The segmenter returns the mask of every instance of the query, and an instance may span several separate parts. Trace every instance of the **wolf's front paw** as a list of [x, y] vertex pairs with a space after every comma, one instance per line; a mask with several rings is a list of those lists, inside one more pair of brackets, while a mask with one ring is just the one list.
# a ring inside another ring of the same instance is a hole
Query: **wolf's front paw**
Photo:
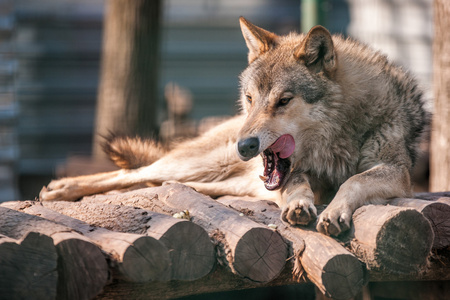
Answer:
[[77, 187], [78, 187], [76, 183], [72, 181], [68, 178], [58, 180], [54, 180], [49, 183], [47, 187], [44, 186], [40, 192], [39, 197], [40, 201], [52, 201], [61, 200], [70, 201], [74, 201], [78, 199], [83, 195], [79, 193]]
[[335, 208], [331, 205], [328, 207], [320, 214], [316, 229], [320, 232], [324, 234], [336, 236], [343, 232], [348, 230], [350, 228], [350, 224], [352, 215], [351, 209], [345, 206], [341, 207], [337, 207]]
[[281, 216], [282, 220], [291, 224], [292, 225], [307, 225], [312, 221], [316, 220], [317, 216], [317, 211], [315, 205], [311, 201], [305, 200], [292, 200], [283, 208]]

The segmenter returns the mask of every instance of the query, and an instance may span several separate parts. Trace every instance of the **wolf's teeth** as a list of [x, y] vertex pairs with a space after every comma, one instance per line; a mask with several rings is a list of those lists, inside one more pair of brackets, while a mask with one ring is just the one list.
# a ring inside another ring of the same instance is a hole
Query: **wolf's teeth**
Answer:
[[263, 181], [265, 181], [269, 178], [267, 176], [259, 175], [259, 178]]
[[280, 181], [280, 178], [278, 174], [279, 173], [275, 173], [273, 177], [274, 180], [277, 185]]

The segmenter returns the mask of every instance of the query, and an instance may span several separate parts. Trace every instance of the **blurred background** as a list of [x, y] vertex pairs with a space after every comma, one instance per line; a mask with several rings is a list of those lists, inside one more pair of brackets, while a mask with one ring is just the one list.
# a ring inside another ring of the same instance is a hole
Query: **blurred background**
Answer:
[[[124, 15], [134, 15], [121, 6], [126, 1], [131, 7], [135, 1], [101, 0], [0, 0], [0, 201], [34, 199], [43, 185], [56, 176], [69, 175], [111, 168], [107, 163], [103, 163], [96, 144], [107, 129], [131, 131], [164, 139], [185, 135], [193, 135], [202, 130], [204, 124], [214, 123], [216, 119], [204, 119], [210, 116], [225, 117], [237, 112], [238, 75], [247, 65], [247, 50], [239, 28], [238, 16], [244, 16], [254, 24], [279, 34], [295, 31], [308, 31], [314, 24], [322, 24], [332, 32], [359, 39], [386, 53], [390, 58], [413, 72], [426, 92], [426, 97], [431, 98], [433, 13], [431, 0], [160, 0], [148, 1], [152, 5], [143, 5], [130, 26]], [[120, 36], [113, 34], [121, 24], [139, 32], [127, 43], [120, 42]], [[122, 69], [138, 76], [131, 83], [114, 75]], [[115, 116], [118, 110], [139, 119], [131, 122], [126, 115], [124, 123]], [[426, 174], [426, 162], [421, 174]], [[117, 87], [123, 92], [113, 92]]]

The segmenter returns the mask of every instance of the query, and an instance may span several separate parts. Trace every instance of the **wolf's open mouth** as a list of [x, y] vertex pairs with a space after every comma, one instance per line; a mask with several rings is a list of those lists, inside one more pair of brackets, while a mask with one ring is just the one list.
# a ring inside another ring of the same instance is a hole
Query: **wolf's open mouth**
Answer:
[[294, 151], [295, 147], [295, 143], [293, 137], [290, 135], [286, 134], [277, 139], [277, 141], [264, 151], [262, 154], [264, 166], [264, 175], [259, 177], [264, 181], [265, 189], [271, 190], [275, 190], [279, 188], [283, 185], [287, 175], [290, 170], [291, 162], [289, 158]]

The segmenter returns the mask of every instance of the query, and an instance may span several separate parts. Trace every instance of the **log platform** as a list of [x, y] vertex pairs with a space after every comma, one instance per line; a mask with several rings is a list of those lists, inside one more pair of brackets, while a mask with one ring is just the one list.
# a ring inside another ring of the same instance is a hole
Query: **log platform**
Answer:
[[450, 281], [450, 193], [422, 194], [413, 199], [393, 199], [386, 205], [370, 205], [359, 208], [354, 214], [351, 230], [335, 239], [316, 232], [314, 224], [307, 227], [292, 227], [280, 220], [280, 209], [274, 202], [251, 198], [222, 197], [215, 200], [181, 184], [172, 183], [159, 187], [145, 188], [86, 197], [76, 202], [17, 201], [1, 203], [0, 211], [0, 298], [67, 299], [113, 299], [126, 298], [167, 299], [203, 293], [312, 282], [324, 296], [336, 299], [351, 299], [358, 296], [368, 283], [371, 287], [384, 281]]

